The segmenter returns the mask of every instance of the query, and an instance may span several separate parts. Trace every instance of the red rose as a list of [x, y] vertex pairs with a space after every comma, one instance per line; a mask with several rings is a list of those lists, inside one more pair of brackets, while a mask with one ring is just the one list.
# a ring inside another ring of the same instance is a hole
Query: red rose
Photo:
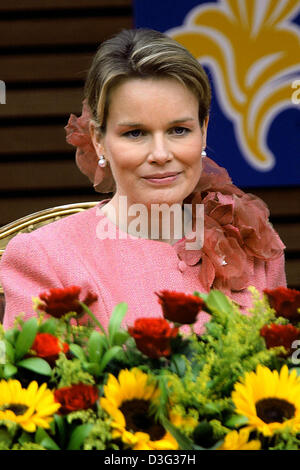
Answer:
[[[44, 311], [48, 314], [56, 318], [60, 318], [70, 312], [75, 312], [79, 315], [83, 314], [83, 310], [79, 302], [80, 301], [79, 297], [81, 290], [81, 288], [77, 286], [70, 286], [72, 287], [50, 289], [49, 292], [40, 293], [39, 297], [44, 303], [39, 305], [39, 309]], [[97, 295], [88, 292], [86, 296], [82, 302], [88, 306], [97, 300]]]
[[166, 320], [161, 318], [141, 318], [136, 320], [134, 326], [128, 328], [128, 332], [135, 340], [137, 348], [144, 354], [151, 358], [168, 357], [171, 353], [171, 347], [170, 340], [178, 335], [178, 328], [172, 328]]
[[262, 327], [260, 331], [260, 335], [265, 339], [267, 349], [280, 346], [284, 346], [287, 352], [284, 356], [288, 356], [292, 351], [292, 342], [300, 338], [300, 329], [297, 328], [290, 324], [285, 325], [269, 324], [271, 325], [266, 325]]
[[191, 324], [195, 323], [198, 314], [202, 309], [204, 305], [204, 301], [200, 298], [196, 296], [192, 295], [188, 295], [181, 293], [170, 291], [165, 290], [160, 293], [156, 293], [159, 298], [159, 302], [162, 306], [163, 314], [166, 319], [173, 322], [183, 324]]
[[284, 287], [279, 287], [273, 290], [265, 289], [264, 292], [267, 296], [271, 307], [276, 311], [277, 316], [281, 316], [288, 319], [290, 322], [295, 323], [300, 322], [300, 315], [297, 309], [300, 309], [300, 291], [295, 290]]
[[36, 356], [44, 359], [51, 364], [58, 358], [60, 352], [67, 353], [69, 349], [69, 345], [66, 343], [61, 343], [58, 338], [51, 334], [47, 333], [38, 333], [35, 338], [34, 342], [31, 348], [35, 352]]
[[79, 384], [70, 386], [71, 387], [65, 387], [55, 390], [54, 394], [55, 398], [55, 401], [61, 404], [61, 408], [59, 410], [59, 414], [67, 414], [74, 411], [86, 409], [90, 408], [94, 405], [97, 400], [99, 395], [97, 387], [95, 386], [83, 384]]

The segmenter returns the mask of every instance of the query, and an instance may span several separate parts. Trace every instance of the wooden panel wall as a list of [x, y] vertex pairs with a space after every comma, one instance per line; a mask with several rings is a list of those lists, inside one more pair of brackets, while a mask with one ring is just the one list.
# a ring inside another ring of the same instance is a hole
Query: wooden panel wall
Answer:
[[[95, 194], [88, 180], [77, 169], [74, 162], [74, 149], [66, 143], [64, 129], [70, 113], [80, 114], [83, 82], [92, 57], [102, 40], [124, 28], [133, 27], [132, 0], [10, 0], [0, 4], [0, 80], [6, 81], [7, 93], [7, 103], [0, 106], [0, 226], [30, 213], [49, 207], [73, 202], [95, 200]], [[269, 206], [272, 222], [286, 245], [286, 266], [289, 286], [300, 289], [300, 187], [285, 187], [281, 188], [250, 188], [249, 191], [263, 198]]]
[[0, 104], [0, 226], [28, 214], [45, 208], [77, 201], [88, 201], [100, 198], [93, 190], [87, 178], [80, 173], [74, 162], [74, 148], [66, 143], [64, 127], [67, 123], [70, 113], [80, 115], [84, 80], [92, 58], [97, 48], [103, 40], [125, 28], [133, 27], [132, 0], [11, 0], [0, 4], [0, 79], [6, 83], [6, 104]]
[[270, 220], [276, 230], [280, 236], [286, 247], [285, 255], [286, 257], [286, 269], [288, 285], [291, 288], [300, 289], [300, 187], [280, 187], [276, 188], [242, 188], [258, 196], [266, 202], [270, 211]]

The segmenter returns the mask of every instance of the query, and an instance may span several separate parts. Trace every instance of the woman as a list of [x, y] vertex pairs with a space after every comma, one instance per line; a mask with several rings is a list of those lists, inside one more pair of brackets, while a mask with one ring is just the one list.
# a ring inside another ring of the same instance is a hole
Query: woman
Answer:
[[[51, 288], [81, 285], [83, 298], [90, 291], [99, 297], [91, 308], [106, 328], [113, 307], [120, 302], [128, 302], [128, 312], [125, 322], [129, 325], [138, 317], [162, 316], [157, 294], [164, 290], [191, 293], [195, 291], [206, 292], [212, 288], [221, 289], [244, 309], [251, 307], [251, 297], [247, 287], [254, 284], [260, 291], [286, 284], [284, 269], [283, 245], [268, 221], [268, 211], [264, 203], [254, 196], [245, 194], [233, 185], [226, 171], [211, 161], [205, 153], [210, 100], [210, 85], [204, 70], [185, 48], [163, 34], [149, 30], [124, 31], [101, 45], [95, 57], [86, 81], [83, 115], [79, 120], [72, 115], [67, 128], [67, 140], [78, 147], [76, 157], [79, 168], [93, 181], [96, 192], [114, 192], [112, 199], [101, 201], [97, 207], [50, 224], [30, 234], [17, 235], [9, 244], [1, 262], [1, 277], [6, 296], [5, 327], [10, 326], [15, 316], [23, 310], [26, 318], [32, 315], [31, 297]], [[192, 211], [194, 227], [199, 213], [193, 208], [204, 207], [204, 244], [192, 249], [187, 244], [188, 238], [183, 222], [185, 210], [170, 216], [170, 211], [162, 212], [155, 219], [151, 210], [156, 204], [169, 208], [174, 204], [184, 209], [186, 203]], [[134, 210], [137, 206], [142, 213], [139, 223], [144, 229], [138, 230]], [[197, 328], [199, 332], [207, 318], [204, 312], [198, 316]], [[162, 228], [165, 221], [171, 230], [166, 234]], [[154, 218], [157, 231], [151, 227]]]

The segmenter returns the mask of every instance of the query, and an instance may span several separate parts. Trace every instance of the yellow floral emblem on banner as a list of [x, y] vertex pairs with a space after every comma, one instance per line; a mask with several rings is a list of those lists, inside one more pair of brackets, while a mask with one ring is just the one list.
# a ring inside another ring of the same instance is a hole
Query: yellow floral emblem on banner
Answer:
[[218, 99], [223, 111], [234, 123], [236, 137], [242, 154], [250, 165], [260, 170], [269, 170], [275, 165], [274, 157], [266, 143], [268, 130], [275, 117], [284, 109], [296, 106], [291, 98], [294, 91], [292, 87], [293, 81], [300, 76], [300, 27], [290, 21], [300, 12], [300, 2], [295, 0], [219, 0], [219, 3], [208, 3], [200, 5], [190, 11], [182, 26], [170, 30], [166, 33], [185, 46], [202, 64], [210, 66], [215, 74]]

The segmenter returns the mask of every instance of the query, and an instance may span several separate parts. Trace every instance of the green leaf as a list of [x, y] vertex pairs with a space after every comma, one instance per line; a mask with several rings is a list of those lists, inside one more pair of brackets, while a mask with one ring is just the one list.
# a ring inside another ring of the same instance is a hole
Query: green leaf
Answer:
[[82, 348], [78, 345], [74, 343], [73, 343], [71, 344], [70, 345], [70, 350], [76, 357], [82, 361], [86, 361], [86, 357], [84, 352]]
[[4, 428], [0, 428], [0, 443], [6, 444], [8, 448], [12, 443], [13, 439], [13, 438], [11, 434], [10, 434], [8, 430], [7, 430], [3, 427]]
[[47, 433], [43, 428], [38, 428], [35, 435], [35, 442], [48, 450], [60, 450], [60, 448], [55, 442]]
[[121, 346], [125, 343], [130, 336], [128, 332], [124, 331], [116, 331], [114, 335], [114, 345]]
[[119, 353], [124, 351], [122, 349], [120, 346], [113, 346], [113, 347], [108, 350], [107, 350], [102, 359], [100, 365], [100, 372], [102, 372], [110, 361]]
[[106, 336], [106, 332], [102, 325], [98, 320], [91, 310], [82, 302], [79, 302], [79, 303], [83, 309], [95, 324], [95, 326], [96, 324], [105, 336]]
[[219, 312], [220, 313], [224, 312], [225, 313], [229, 314], [233, 312], [233, 308], [229, 300], [226, 296], [226, 295], [221, 292], [217, 290], [212, 290], [208, 295], [206, 298], [205, 302], [207, 306], [210, 310]]
[[102, 342], [103, 335], [101, 335], [98, 331], [94, 330], [91, 334], [87, 345], [88, 349], [89, 359], [90, 361], [95, 363], [99, 363], [102, 356], [103, 348], [103, 340]]
[[32, 345], [34, 341], [36, 334], [38, 330], [38, 323], [36, 317], [30, 319], [24, 323], [21, 331], [20, 331], [16, 341], [15, 351], [16, 353], [16, 360], [21, 359], [28, 351]]
[[184, 358], [183, 358], [181, 354], [175, 354], [171, 356], [171, 362], [172, 370], [180, 376], [178, 377], [183, 377], [186, 371], [186, 362]]
[[85, 362], [81, 365], [83, 365], [83, 369], [87, 372], [94, 376], [99, 376], [101, 373], [100, 364], [98, 363], [89, 363]]
[[9, 329], [6, 331], [4, 336], [7, 341], [8, 341], [13, 345], [15, 345], [17, 336], [19, 334], [19, 330], [16, 328], [11, 328], [13, 329]]
[[30, 442], [32, 442], [32, 435], [24, 431], [23, 431], [19, 439], [18, 438], [18, 443], [22, 445], [25, 443]]
[[4, 339], [5, 348], [6, 362], [14, 363], [15, 359], [15, 351], [11, 343], [6, 339]]
[[42, 333], [48, 333], [54, 335], [55, 335], [57, 324], [57, 322], [55, 318], [49, 318], [51, 319], [47, 319], [39, 328], [39, 332]]
[[49, 365], [44, 359], [40, 358], [27, 358], [17, 363], [17, 366], [19, 366], [37, 373], [42, 375], [51, 376], [52, 372], [51, 368]]
[[208, 403], [206, 403], [203, 407], [203, 412], [204, 410], [205, 414], [210, 415], [220, 414], [220, 410], [218, 405], [212, 402]]
[[206, 293], [201, 293], [197, 291], [193, 292], [193, 295], [202, 299], [203, 299], [205, 302], [208, 296], [208, 294]]
[[87, 423], [88, 424], [83, 424], [75, 428], [70, 437], [70, 439], [69, 443], [67, 447], [67, 450], [80, 450], [81, 447], [84, 441], [88, 436], [93, 426], [93, 424]]
[[116, 333], [120, 330], [121, 324], [123, 319], [126, 314], [128, 306], [126, 302], [120, 302], [114, 309], [111, 316], [108, 327], [108, 330], [110, 342], [111, 345], [114, 345], [114, 337]]
[[193, 450], [197, 447], [197, 450], [202, 450], [202, 448], [198, 446], [196, 446], [195, 448], [195, 444], [177, 428], [166, 418], [164, 417], [161, 419], [163, 427], [174, 437], [178, 444], [181, 450]]
[[248, 422], [248, 418], [242, 415], [232, 415], [227, 421], [226, 419], [225, 426], [226, 426], [230, 428], [238, 428], [247, 424]]
[[12, 364], [5, 364], [3, 370], [3, 376], [5, 379], [9, 379], [10, 378], [16, 374], [18, 370], [16, 366]]
[[56, 414], [54, 416], [55, 427], [56, 425], [58, 439], [61, 447], [64, 447], [65, 444], [66, 434], [65, 418], [63, 416]]

